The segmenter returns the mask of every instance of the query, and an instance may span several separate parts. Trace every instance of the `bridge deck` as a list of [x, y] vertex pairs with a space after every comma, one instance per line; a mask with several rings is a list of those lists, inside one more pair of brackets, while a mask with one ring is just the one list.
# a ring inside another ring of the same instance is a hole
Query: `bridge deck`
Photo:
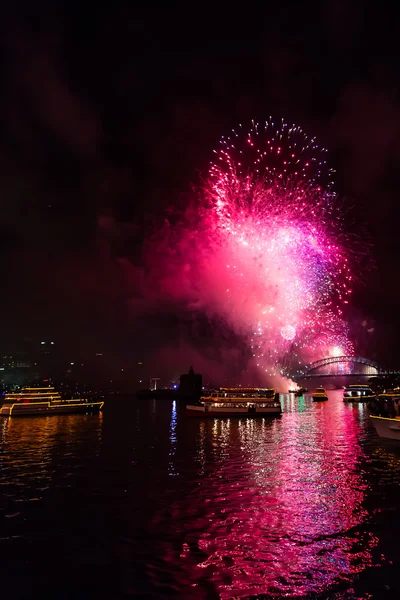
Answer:
[[[293, 378], [305, 377], [309, 378], [314, 377], [341, 377], [380, 376], [399, 375], [400, 371], [390, 371], [380, 368], [378, 364], [374, 361], [364, 357], [343, 355], [339, 356], [328, 357], [315, 361], [310, 364], [305, 372], [301, 374], [294, 375]], [[343, 367], [344, 371], [339, 371], [341, 364]], [[328, 367], [325, 369], [322, 367]], [[316, 373], [320, 369], [322, 370]]]

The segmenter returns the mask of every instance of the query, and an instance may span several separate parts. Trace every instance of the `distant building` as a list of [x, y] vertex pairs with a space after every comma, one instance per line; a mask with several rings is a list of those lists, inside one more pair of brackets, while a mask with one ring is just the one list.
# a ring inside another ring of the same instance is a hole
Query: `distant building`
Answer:
[[180, 397], [189, 398], [200, 397], [202, 389], [202, 375], [195, 373], [191, 366], [188, 374], [184, 374], [180, 376], [180, 380], [179, 393]]
[[55, 342], [23, 338], [25, 339], [16, 339], [7, 346], [0, 355], [0, 385], [6, 386], [15, 385], [26, 385], [43, 378], [47, 378], [52, 377], [56, 369]]
[[0, 374], [0, 384], [2, 387], [10, 385], [22, 385], [30, 382], [36, 376], [36, 365], [30, 360], [23, 356], [13, 355], [3, 355], [1, 359]]
[[35, 343], [34, 352], [35, 360], [37, 363], [40, 375], [45, 378], [53, 378], [59, 375], [64, 367], [64, 358], [59, 353], [60, 349], [53, 340], [42, 340], [39, 344]]

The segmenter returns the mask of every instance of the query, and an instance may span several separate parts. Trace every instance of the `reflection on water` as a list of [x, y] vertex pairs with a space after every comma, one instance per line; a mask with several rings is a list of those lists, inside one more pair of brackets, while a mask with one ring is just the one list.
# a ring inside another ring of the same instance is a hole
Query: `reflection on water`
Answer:
[[170, 459], [168, 471], [171, 476], [179, 475], [176, 470], [174, 464], [174, 458], [176, 450], [176, 445], [177, 441], [176, 434], [177, 419], [176, 400], [173, 400], [172, 405], [172, 411], [170, 429], [170, 449], [169, 453]]
[[3, 500], [0, 505], [0, 518], [6, 519], [0, 541], [23, 536], [26, 531], [25, 521], [30, 510], [30, 503], [44, 501], [52, 490], [52, 485], [68, 488], [75, 484], [74, 477], [80, 470], [85, 470], [84, 459], [85, 452], [90, 452], [92, 457], [99, 453], [101, 439], [102, 413], [95, 415], [72, 415], [6, 418], [0, 419], [0, 489]]
[[[279, 418], [187, 419], [183, 405], [167, 400], [112, 399], [103, 415], [65, 415], [0, 421], [0, 550], [8, 559], [0, 564], [3, 592], [10, 583], [22, 587], [13, 597], [35, 597], [33, 589], [42, 597], [62, 580], [65, 597], [100, 598], [126, 597], [233, 598], [315, 598], [348, 600], [387, 597], [396, 588], [395, 564], [400, 558], [398, 543], [400, 528], [396, 520], [400, 479], [400, 448], [379, 440], [369, 422], [365, 406], [343, 403], [341, 393], [332, 391], [326, 404], [313, 403], [311, 397], [282, 396], [283, 415]], [[43, 573], [43, 561], [50, 566]]]
[[378, 541], [372, 533], [362, 530], [370, 517], [363, 503], [369, 488], [361, 467], [362, 455], [360, 441], [364, 435], [360, 423], [363, 411], [343, 403], [338, 393], [332, 392], [328, 404], [313, 404], [310, 398], [282, 397], [285, 412], [280, 419], [215, 419], [211, 421], [200, 420], [196, 422], [197, 436], [197, 475], [187, 496], [175, 500], [172, 509], [173, 520], [156, 517], [156, 527], [168, 532], [163, 550], [169, 568], [183, 584], [198, 587], [198, 581], [211, 581], [219, 598], [239, 598], [264, 594], [293, 597], [322, 592], [350, 582], [360, 572], [372, 565], [371, 551]]

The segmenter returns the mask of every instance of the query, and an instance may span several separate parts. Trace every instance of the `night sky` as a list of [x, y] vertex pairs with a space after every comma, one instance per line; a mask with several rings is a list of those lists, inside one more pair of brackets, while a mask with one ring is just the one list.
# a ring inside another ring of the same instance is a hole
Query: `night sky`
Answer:
[[[349, 318], [359, 353], [400, 368], [398, 294], [400, 121], [398, 51], [399, 27], [397, 16], [381, 4], [367, 10], [364, 2], [324, 2], [263, 4], [263, 9], [243, 3], [239, 10], [203, 4], [173, 3], [161, 8], [155, 4], [139, 10], [132, 2], [103, 3], [21, 2], [1, 8], [1, 92], [0, 167], [2, 211], [0, 215], [2, 346], [22, 338], [55, 339], [67, 354], [77, 347], [82, 354], [103, 351], [114, 361], [163, 361], [159, 346], [196, 348], [197, 352], [159, 368], [159, 372], [189, 368], [187, 361], [207, 354], [208, 341], [213, 346], [213, 328], [198, 317], [167, 306], [148, 316], [137, 313], [143, 242], [172, 207], [185, 207], [193, 184], [207, 169], [212, 150], [220, 136], [235, 124], [274, 115], [299, 124], [330, 148], [330, 162], [337, 170], [337, 192], [346, 199], [348, 227], [370, 244], [371, 264], [362, 263], [361, 283], [355, 292]], [[202, 343], [196, 342], [196, 332], [201, 331]]]

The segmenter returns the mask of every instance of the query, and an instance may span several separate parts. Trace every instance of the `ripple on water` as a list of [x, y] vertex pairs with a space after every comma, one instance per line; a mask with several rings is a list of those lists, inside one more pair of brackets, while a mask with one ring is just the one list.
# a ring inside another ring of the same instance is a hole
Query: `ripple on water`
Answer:
[[369, 491], [369, 484], [362, 471], [363, 453], [360, 442], [362, 424], [335, 398], [317, 410], [309, 403], [309, 409], [297, 414], [294, 409], [275, 420], [216, 419], [212, 422], [197, 422], [197, 477], [192, 479], [186, 496], [175, 500], [169, 511], [172, 519], [157, 518], [157, 527], [167, 528], [169, 540], [163, 543], [166, 568], [174, 569], [180, 558], [180, 572], [185, 564], [194, 582], [205, 572], [221, 598], [237, 598], [265, 594], [294, 597], [320, 593], [340, 585], [349, 585], [358, 574], [373, 565], [372, 551], [379, 539], [367, 528], [371, 516], [365, 506], [365, 498]]
[[[47, 576], [57, 582], [67, 564], [71, 589], [77, 582], [110, 598], [121, 593], [135, 597], [232, 598], [254, 597], [347, 599], [381, 597], [385, 584], [397, 581], [389, 569], [400, 553], [393, 541], [400, 533], [396, 520], [400, 474], [400, 450], [379, 441], [369, 423], [365, 407], [344, 404], [339, 393], [330, 391], [328, 403], [316, 405], [308, 398], [283, 398], [284, 414], [279, 419], [187, 419], [181, 406], [167, 401], [134, 402], [131, 398], [122, 407], [117, 403], [97, 418], [77, 415], [0, 422], [0, 515], [3, 523], [0, 546], [17, 573], [23, 568], [27, 589], [36, 584], [42, 591], [43, 582], [37, 573], [44, 556], [53, 565]], [[57, 557], [48, 551], [57, 544]], [[25, 565], [32, 565], [28, 576]]]

